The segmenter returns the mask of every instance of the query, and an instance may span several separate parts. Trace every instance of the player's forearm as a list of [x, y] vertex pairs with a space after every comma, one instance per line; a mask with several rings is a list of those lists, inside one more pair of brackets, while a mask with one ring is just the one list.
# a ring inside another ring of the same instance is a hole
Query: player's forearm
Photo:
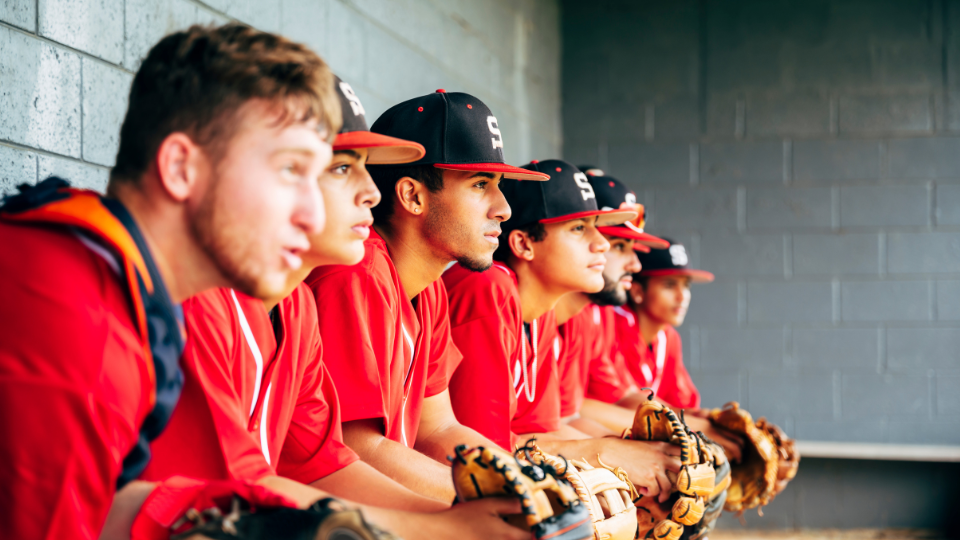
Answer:
[[129, 540], [132, 524], [144, 502], [156, 486], [154, 482], [132, 481], [115, 494], [112, 504], [100, 535], [100, 540]]
[[459, 445], [465, 445], [469, 448], [478, 447], [498, 448], [498, 445], [471, 428], [462, 425], [458, 423], [454, 423], [431, 433], [427, 436], [418, 436], [415, 447], [419, 451], [444, 464], [449, 464], [448, 456], [453, 456], [455, 448]]
[[629, 410], [636, 410], [644, 400], [646, 401], [647, 392], [641, 392], [632, 391], [616, 402], [616, 405]]
[[617, 404], [611, 404], [592, 399], [585, 399], [580, 412], [581, 416], [597, 422], [618, 435], [622, 433], [624, 429], [632, 427], [633, 420], [635, 413], [636, 407], [631, 408]]
[[600, 423], [592, 419], [580, 416], [567, 422], [569, 426], [593, 438], [607, 437], [614, 436], [619, 436], [619, 434]]
[[362, 504], [407, 511], [434, 512], [449, 508], [449, 504], [416, 493], [362, 461], [356, 461], [346, 467], [312, 483], [313, 487], [326, 491], [338, 497]]
[[419, 452], [384, 437], [365, 421], [354, 421], [343, 424], [344, 442], [354, 450], [364, 462], [416, 493], [444, 502], [451, 502], [455, 495], [450, 468]]

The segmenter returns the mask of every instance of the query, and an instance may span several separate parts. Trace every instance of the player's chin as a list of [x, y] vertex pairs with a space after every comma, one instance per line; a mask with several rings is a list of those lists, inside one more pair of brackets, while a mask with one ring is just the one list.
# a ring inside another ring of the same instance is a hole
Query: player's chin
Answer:
[[587, 274], [581, 282], [581, 291], [589, 294], [598, 293], [602, 291], [605, 285], [602, 275], [591, 275]]

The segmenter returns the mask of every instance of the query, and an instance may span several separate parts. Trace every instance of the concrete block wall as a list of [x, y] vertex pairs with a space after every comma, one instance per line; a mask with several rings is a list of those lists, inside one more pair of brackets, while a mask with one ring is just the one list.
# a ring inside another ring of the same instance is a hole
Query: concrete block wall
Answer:
[[648, 208], [648, 229], [687, 244], [693, 264], [716, 273], [716, 283], [696, 287], [684, 332], [686, 359], [709, 407], [736, 399], [756, 414], [772, 418], [799, 439], [960, 445], [960, 418], [956, 396], [960, 356], [960, 146], [960, 5], [939, 1], [873, 0], [758, 1], [680, 0], [672, 2], [603, 1], [588, 3], [563, 2], [563, 35], [567, 37], [563, 55], [564, 155], [570, 161], [595, 164], [632, 185]]
[[487, 1], [381, 0], [0, 0], [0, 194], [12, 192], [17, 184], [32, 183], [51, 174], [62, 175], [78, 185], [103, 190], [114, 161], [131, 78], [148, 51], [162, 36], [193, 24], [218, 24], [237, 20], [306, 43], [323, 56], [340, 76], [351, 83], [362, 100], [370, 123], [390, 105], [440, 88], [468, 92], [482, 99], [499, 119], [507, 161], [516, 164], [561, 153], [559, 8], [555, 0]]

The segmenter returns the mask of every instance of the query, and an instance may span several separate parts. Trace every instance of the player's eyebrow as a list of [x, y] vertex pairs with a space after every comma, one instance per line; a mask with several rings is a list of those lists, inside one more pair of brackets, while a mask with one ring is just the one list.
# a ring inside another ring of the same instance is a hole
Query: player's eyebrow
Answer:
[[353, 150], [345, 149], [347, 150], [338, 150], [334, 151], [334, 155], [348, 155], [355, 158], [356, 159], [360, 159], [360, 154]]
[[305, 147], [286, 147], [284, 148], [280, 148], [272, 152], [271, 156], [276, 156], [282, 154], [291, 153], [304, 155], [310, 157], [316, 156], [316, 151], [313, 149]]
[[491, 179], [495, 179], [497, 175], [495, 173], [487, 172], [477, 172], [470, 176], [470, 178], [472, 178], [481, 177]]

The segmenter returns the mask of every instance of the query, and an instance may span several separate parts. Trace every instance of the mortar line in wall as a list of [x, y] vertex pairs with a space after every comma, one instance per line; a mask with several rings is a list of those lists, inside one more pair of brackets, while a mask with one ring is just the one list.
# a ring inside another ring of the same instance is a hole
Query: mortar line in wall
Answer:
[[793, 275], [793, 261], [792, 238], [792, 234], [788, 233], [784, 233], [783, 238], [783, 244], [784, 256], [783, 260], [784, 266], [784, 277], [788, 280], [792, 279]]
[[793, 147], [792, 140], [788, 138], [783, 140], [783, 185], [788, 186], [792, 183], [793, 153]]
[[39, 35], [40, 30], [39, 23], [39, 17], [40, 11], [39, 0], [34, 0], [35, 10], [35, 26], [34, 35]]
[[38, 33], [34, 34], [5, 22], [0, 21], [0, 28], [6, 28], [51, 46], [76, 54], [82, 58], [86, 58], [100, 63], [104, 65], [127, 73], [133, 75], [135, 72], [128, 70], [122, 64], [115, 64], [86, 52], [47, 38]]
[[841, 286], [839, 278], [834, 277], [831, 281], [832, 320], [835, 326], [840, 324], [842, 321], [842, 309]]
[[878, 269], [879, 277], [882, 278], [886, 277], [887, 273], [887, 266], [888, 262], [887, 258], [887, 233], [882, 229], [878, 234]]
[[[4, 146], [33, 153], [39, 156], [44, 156], [58, 159], [71, 161], [85, 165], [102, 169], [110, 170], [113, 168], [99, 164], [85, 161], [81, 159], [52, 152], [28, 146], [4, 139], [0, 139], [0, 146]], [[38, 162], [38, 176], [39, 174], [39, 160]]]
[[841, 189], [839, 186], [831, 186], [831, 229], [838, 231], [840, 227], [841, 219], [841, 209], [840, 205]]
[[689, 151], [689, 163], [690, 185], [695, 187], [699, 185], [700, 181], [699, 175], [700, 163], [700, 159], [699, 144], [695, 142], [690, 144]]
[[928, 224], [930, 228], [936, 228], [938, 221], [936, 200], [937, 198], [937, 184], [931, 181], [927, 183], [928, 199]]
[[736, 192], [737, 198], [737, 228], [738, 232], [743, 233], [746, 231], [747, 222], [746, 211], [746, 187], [742, 185], [739, 185]]

